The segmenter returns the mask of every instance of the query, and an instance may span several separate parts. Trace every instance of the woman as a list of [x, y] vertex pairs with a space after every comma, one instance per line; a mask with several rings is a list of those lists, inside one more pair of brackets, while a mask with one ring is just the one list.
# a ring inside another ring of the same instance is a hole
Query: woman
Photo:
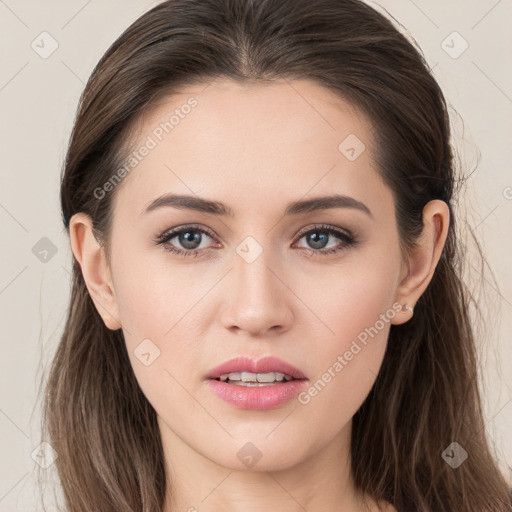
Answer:
[[167, 0], [143, 15], [116, 40], [95, 68], [83, 94], [67, 154], [61, 188], [62, 211], [74, 256], [73, 288], [66, 327], [51, 370], [45, 403], [46, 438], [59, 455], [56, 462], [68, 511], [143, 511], [147, 512], [267, 510], [420, 511], [509, 511], [512, 496], [486, 441], [478, 386], [474, 339], [468, 311], [470, 299], [460, 278], [460, 255], [453, 209], [455, 177], [445, 99], [419, 52], [383, 16], [359, 0]]

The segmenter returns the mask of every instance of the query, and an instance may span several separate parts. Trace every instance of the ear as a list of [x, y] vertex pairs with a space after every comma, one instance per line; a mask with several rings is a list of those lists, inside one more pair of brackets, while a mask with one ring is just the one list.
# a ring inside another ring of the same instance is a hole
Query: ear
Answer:
[[72, 251], [81, 268], [85, 283], [97, 310], [102, 317], [106, 327], [114, 331], [122, 327], [119, 319], [119, 312], [111, 275], [104, 248], [99, 243], [93, 233], [91, 218], [84, 213], [76, 213], [70, 220], [69, 230]]
[[[396, 292], [395, 301], [403, 305], [407, 304], [409, 308], [413, 308], [416, 303], [427, 287], [432, 278], [446, 241], [450, 222], [450, 211], [448, 205], [442, 200], [432, 200], [426, 204], [423, 210], [423, 230], [418, 245], [411, 250], [407, 260], [404, 264], [403, 276]], [[402, 306], [402, 313], [392, 319], [391, 323], [397, 325], [404, 323], [411, 318], [413, 313], [411, 309], [406, 309]]]

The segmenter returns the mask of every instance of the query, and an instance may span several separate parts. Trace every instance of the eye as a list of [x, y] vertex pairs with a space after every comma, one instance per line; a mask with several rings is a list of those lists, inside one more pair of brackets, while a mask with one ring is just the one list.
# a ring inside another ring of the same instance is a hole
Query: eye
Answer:
[[[357, 242], [351, 233], [336, 227], [327, 225], [315, 225], [314, 228], [300, 234], [299, 235], [299, 241], [305, 238], [306, 243], [309, 246], [299, 248], [308, 251], [308, 254], [314, 254], [323, 255], [336, 253], [356, 244]], [[341, 241], [329, 247], [328, 242], [334, 238]]]
[[[209, 229], [194, 227], [196, 226], [186, 226], [168, 231], [157, 237], [154, 241], [157, 245], [162, 245], [164, 249], [172, 253], [188, 256], [197, 256], [200, 254], [200, 250], [209, 248], [208, 247], [207, 239], [212, 239], [215, 235]], [[179, 243], [181, 247], [174, 245]], [[176, 239], [172, 244], [171, 241], [175, 239]], [[206, 241], [206, 245], [202, 243]]]
[[[211, 243], [208, 243], [208, 239], [215, 239], [214, 233], [208, 229], [189, 225], [167, 231], [157, 237], [153, 242], [157, 245], [162, 245], [166, 251], [179, 255], [197, 257], [205, 250], [212, 248]], [[300, 250], [305, 251], [310, 255], [317, 255], [321, 256], [336, 253], [346, 249], [356, 244], [357, 242], [350, 232], [341, 229], [336, 227], [322, 224], [323, 225], [316, 225], [312, 228], [299, 234], [297, 238], [298, 241], [305, 239], [307, 246], [297, 246]], [[340, 241], [329, 247], [329, 242], [336, 238]], [[221, 247], [221, 243], [215, 242], [214, 247]]]

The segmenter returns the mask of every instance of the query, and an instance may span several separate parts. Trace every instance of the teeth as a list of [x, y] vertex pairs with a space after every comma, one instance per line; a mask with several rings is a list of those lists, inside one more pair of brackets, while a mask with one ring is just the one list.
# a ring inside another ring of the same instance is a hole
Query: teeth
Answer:
[[244, 382], [256, 382], [257, 380], [257, 374], [246, 372], [242, 372], [241, 375], [241, 380]]
[[241, 380], [241, 373], [237, 372], [239, 373], [234, 373], [224, 374], [220, 376], [220, 380], [223, 381], [227, 380], [228, 378], [231, 380]]
[[289, 381], [294, 379], [289, 375], [278, 372], [259, 373], [243, 372], [234, 372], [232, 373], [224, 374], [220, 376], [220, 381], [229, 381], [235, 384], [244, 383], [272, 383], [276, 381], [280, 382], [284, 380]]

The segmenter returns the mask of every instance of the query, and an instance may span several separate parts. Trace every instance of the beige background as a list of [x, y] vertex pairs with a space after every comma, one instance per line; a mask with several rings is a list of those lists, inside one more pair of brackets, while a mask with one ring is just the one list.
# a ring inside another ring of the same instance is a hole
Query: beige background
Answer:
[[[0, 45], [2, 58], [0, 70], [1, 148], [0, 221], [2, 240], [0, 275], [1, 352], [0, 363], [0, 512], [43, 510], [37, 503], [36, 464], [31, 455], [39, 443], [39, 410], [36, 399], [42, 373], [41, 362], [47, 363], [53, 354], [61, 332], [67, 305], [71, 255], [60, 218], [58, 195], [59, 176], [79, 96], [94, 65], [113, 40], [136, 18], [156, 3], [145, 0], [0, 0]], [[512, 478], [512, 276], [510, 265], [512, 250], [511, 224], [512, 218], [512, 122], [512, 29], [512, 0], [382, 0], [378, 3], [405, 26], [421, 47], [444, 91], [452, 110], [454, 137], [468, 175], [467, 192], [462, 204], [467, 205], [469, 226], [485, 245], [488, 259], [497, 282], [486, 276], [483, 305], [488, 308], [490, 324], [485, 330], [486, 343], [481, 345], [485, 383], [486, 428], [495, 445], [503, 470]], [[45, 50], [51, 49], [50, 36], [39, 36], [45, 30], [59, 45], [54, 53], [44, 60], [31, 46], [46, 37]], [[49, 252], [44, 262], [36, 254], [44, 236], [55, 246], [56, 254]], [[464, 48], [465, 40], [469, 46], [463, 54], [454, 58]]]

